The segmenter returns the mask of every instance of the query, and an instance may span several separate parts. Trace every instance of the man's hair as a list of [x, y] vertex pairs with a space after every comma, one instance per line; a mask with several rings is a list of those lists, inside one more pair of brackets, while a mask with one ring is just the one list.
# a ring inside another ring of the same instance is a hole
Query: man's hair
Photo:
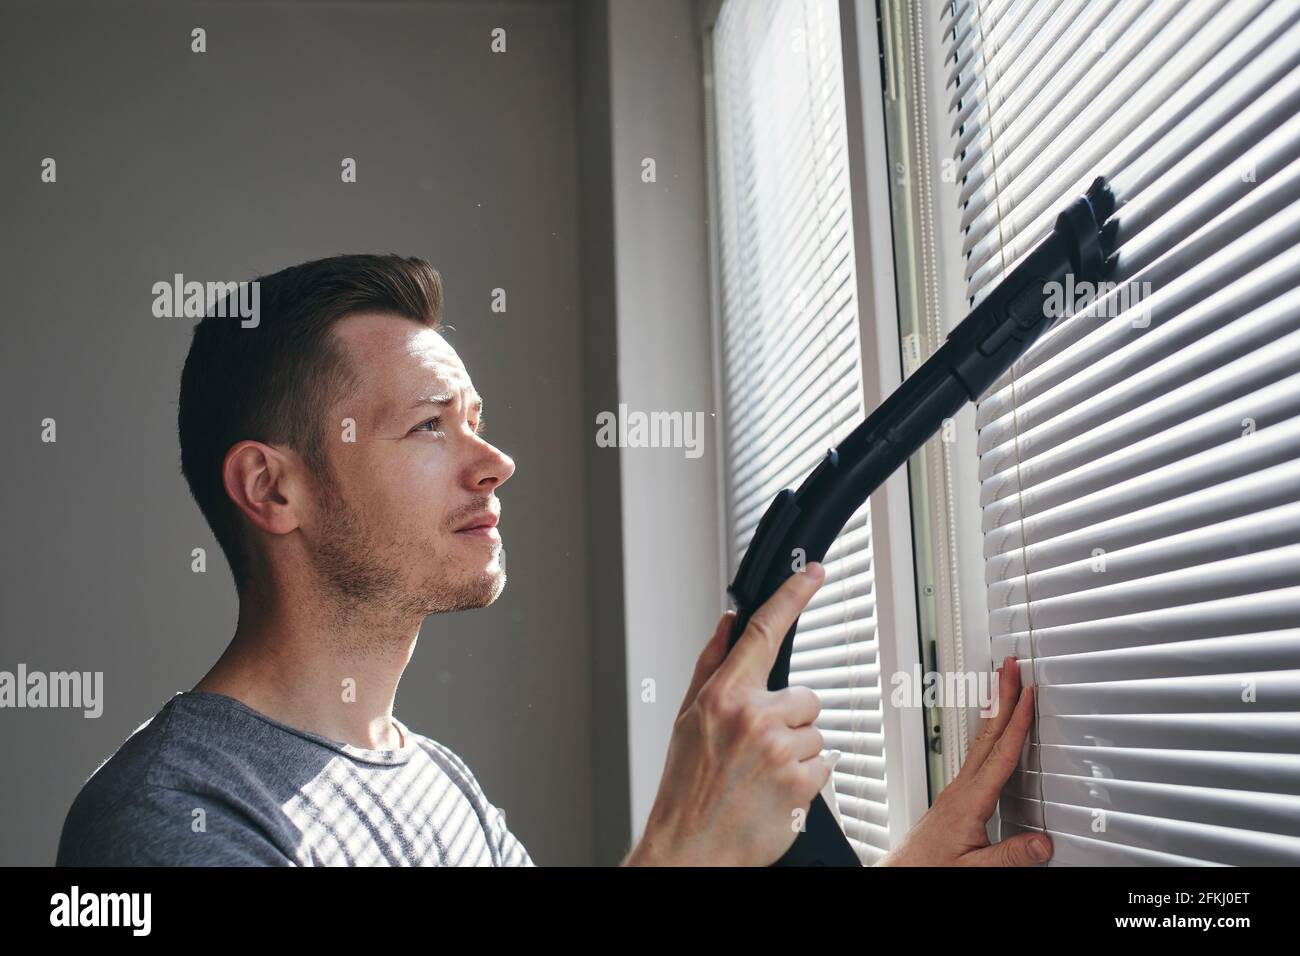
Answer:
[[243, 439], [283, 444], [300, 454], [326, 488], [333, 485], [326, 454], [327, 412], [337, 402], [354, 394], [359, 385], [354, 369], [332, 332], [333, 324], [350, 315], [365, 312], [394, 314], [442, 330], [443, 289], [440, 274], [424, 260], [393, 255], [344, 255], [307, 262], [259, 278], [257, 324], [242, 324], [238, 308], [214, 309], [197, 324], [181, 377], [178, 419], [182, 471], [197, 503], [228, 560], [237, 589], [242, 590], [251, 573], [238, 510], [226, 493], [221, 475], [227, 450]]

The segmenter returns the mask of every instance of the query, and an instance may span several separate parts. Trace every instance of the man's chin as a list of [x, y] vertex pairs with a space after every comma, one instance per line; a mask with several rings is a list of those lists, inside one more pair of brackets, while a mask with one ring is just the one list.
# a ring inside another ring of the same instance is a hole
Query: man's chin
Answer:
[[485, 573], [484, 577], [485, 585], [483, 592], [483, 600], [479, 603], [471, 605], [471, 607], [486, 607], [494, 603], [503, 591], [507, 578], [505, 570], [497, 568], [494, 562], [495, 569]]
[[439, 582], [439, 586], [426, 589], [426, 615], [487, 607], [496, 601], [504, 589], [507, 578], [506, 572], [494, 561], [490, 568], [461, 580], [455, 588], [448, 589], [445, 582]]

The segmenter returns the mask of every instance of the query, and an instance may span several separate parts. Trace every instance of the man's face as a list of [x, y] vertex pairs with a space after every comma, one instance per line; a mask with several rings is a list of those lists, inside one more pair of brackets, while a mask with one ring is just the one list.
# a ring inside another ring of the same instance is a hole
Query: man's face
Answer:
[[[495, 519], [501, 509], [494, 490], [515, 471], [512, 459], [480, 437], [482, 404], [457, 353], [439, 333], [411, 320], [388, 315], [364, 314], [347, 317], [333, 327], [337, 344], [350, 361], [361, 384], [356, 396], [336, 403], [326, 429], [326, 455], [334, 473], [333, 487], [325, 487], [310, 527], [305, 527], [318, 569], [343, 602], [351, 606], [379, 606], [405, 616], [487, 606], [500, 594], [506, 579], [501, 539], [496, 528], [461, 529]], [[355, 419], [355, 442], [345, 441], [343, 419]]]

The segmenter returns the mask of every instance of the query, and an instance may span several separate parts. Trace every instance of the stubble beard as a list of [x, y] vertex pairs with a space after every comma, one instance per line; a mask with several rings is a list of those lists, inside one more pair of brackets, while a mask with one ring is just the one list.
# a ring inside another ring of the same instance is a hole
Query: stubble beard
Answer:
[[338, 619], [345, 620], [376, 616], [397, 621], [421, 620], [433, 614], [484, 607], [493, 603], [505, 587], [506, 573], [503, 567], [456, 574], [430, 574], [412, 586], [404, 569], [424, 566], [433, 547], [385, 548], [384, 543], [331, 482], [323, 479], [322, 536], [315, 555], [316, 566]]

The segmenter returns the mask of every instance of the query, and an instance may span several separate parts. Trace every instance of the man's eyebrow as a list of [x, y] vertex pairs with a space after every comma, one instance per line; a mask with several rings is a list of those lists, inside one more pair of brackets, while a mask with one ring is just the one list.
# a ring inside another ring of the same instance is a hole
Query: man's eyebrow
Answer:
[[[436, 395], [418, 397], [411, 407], [415, 408], [425, 405], [434, 405], [445, 407], [454, 403], [455, 399], [454, 393], [444, 393]], [[483, 404], [483, 399], [475, 393], [474, 399], [470, 406], [476, 410], [481, 411]]]
[[[444, 408], [455, 403], [455, 393], [443, 393], [436, 395], [419, 397], [410, 408], [414, 409], [426, 405], [431, 405]], [[482, 419], [483, 399], [476, 394], [470, 407], [479, 413], [479, 425], [475, 432], [482, 431]]]

